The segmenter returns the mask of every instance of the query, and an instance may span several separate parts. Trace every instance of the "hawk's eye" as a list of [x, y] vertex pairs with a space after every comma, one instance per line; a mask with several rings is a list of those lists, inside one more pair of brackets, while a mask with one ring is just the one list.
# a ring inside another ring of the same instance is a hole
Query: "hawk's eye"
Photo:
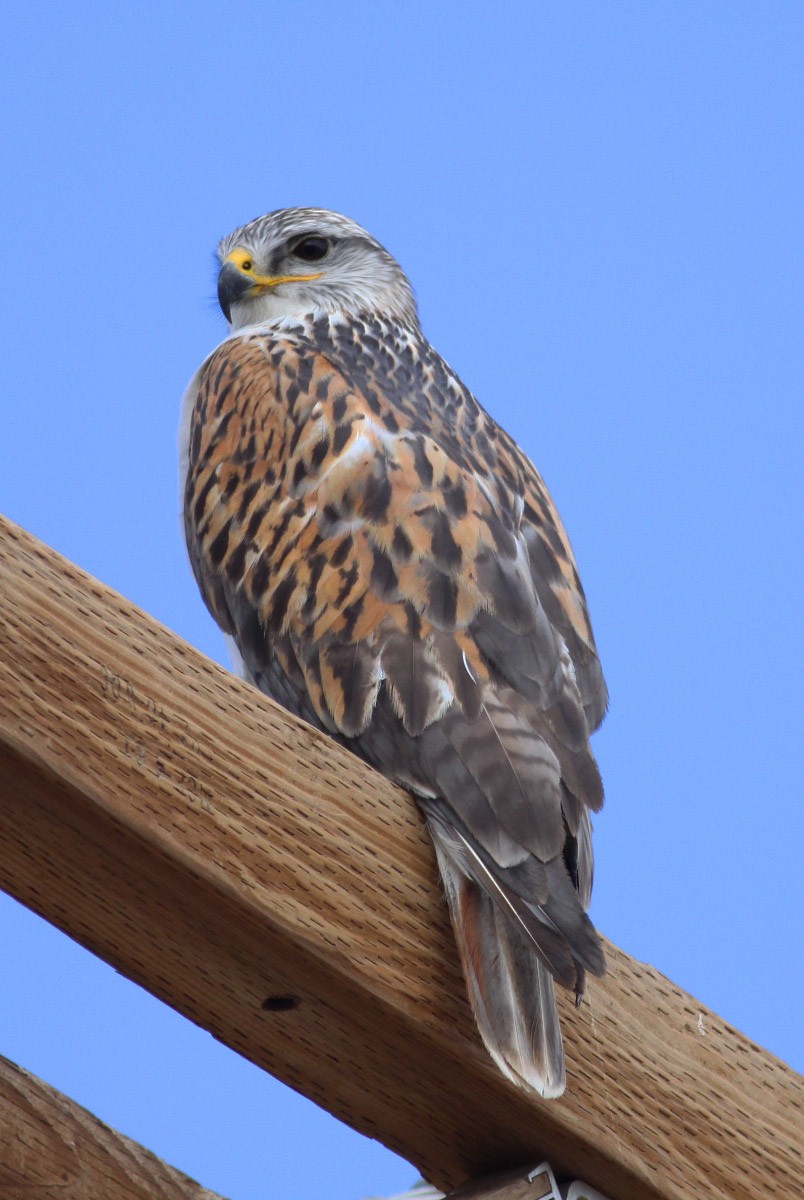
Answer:
[[330, 246], [328, 239], [319, 235], [311, 235], [303, 239], [293, 248], [293, 256], [306, 262], [314, 262], [323, 259], [328, 253]]

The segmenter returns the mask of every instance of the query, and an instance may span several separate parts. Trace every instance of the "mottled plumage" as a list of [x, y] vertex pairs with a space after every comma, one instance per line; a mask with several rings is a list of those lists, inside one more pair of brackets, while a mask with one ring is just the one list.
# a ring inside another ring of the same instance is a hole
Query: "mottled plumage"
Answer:
[[582, 995], [585, 973], [605, 970], [599, 939], [587, 916], [593, 869], [589, 812], [603, 805], [602, 785], [588, 738], [604, 716], [607, 698], [577, 568], [563, 526], [538, 472], [426, 341], [419, 327], [410, 285], [389, 253], [350, 220], [322, 210], [283, 210], [239, 229], [221, 244], [219, 295], [234, 332], [204, 363], [188, 389], [182, 426], [185, 527], [191, 563], [207, 606], [236, 647], [245, 675], [287, 708], [334, 736], [416, 795], [432, 834], [475, 1014], [486, 1045], [506, 1076], [547, 1096], [561, 1094], [565, 1065], [551, 978]]

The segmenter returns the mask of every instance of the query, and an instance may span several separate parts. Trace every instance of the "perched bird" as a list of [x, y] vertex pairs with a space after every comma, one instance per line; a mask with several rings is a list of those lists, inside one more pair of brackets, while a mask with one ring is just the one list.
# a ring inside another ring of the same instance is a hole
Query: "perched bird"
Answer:
[[395, 259], [360, 226], [340, 214], [320, 209], [286, 209], [268, 214], [236, 230], [219, 244], [218, 298], [232, 332], [198, 370], [185, 397], [181, 434], [184, 517], [190, 560], [204, 600], [229, 639], [242, 674], [286, 708], [337, 739], [416, 796], [433, 840], [476, 1021], [488, 1050], [506, 1077], [549, 1098], [564, 1091], [565, 1065], [552, 979], [583, 996], [585, 972], [604, 973], [600, 940], [587, 915], [594, 873], [589, 812], [601, 808], [604, 792], [588, 738], [604, 717], [607, 697], [581, 584], [568, 538], [540, 475], [511, 438], [494, 422], [422, 334], [411, 285]]

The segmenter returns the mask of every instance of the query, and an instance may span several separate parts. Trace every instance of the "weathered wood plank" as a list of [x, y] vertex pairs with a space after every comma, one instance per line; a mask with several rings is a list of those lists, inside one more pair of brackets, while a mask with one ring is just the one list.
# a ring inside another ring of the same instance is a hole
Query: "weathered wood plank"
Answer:
[[94, 1115], [37, 1078], [0, 1055], [0, 1194], [4, 1200], [49, 1200], [58, 1196], [76, 1200], [223, 1200], [218, 1195], [206, 1189], [135, 1142], [102, 1123]]
[[568, 1093], [558, 1102], [531, 1100], [499, 1076], [474, 1031], [428, 844], [411, 800], [352, 757], [227, 674], [123, 599], [6, 522], [0, 529], [0, 885], [187, 1016], [351, 1125], [401, 1153], [444, 1190], [480, 1174], [547, 1159], [568, 1177], [584, 1179], [612, 1198], [789, 1197], [801, 1183], [804, 1081], [651, 969], [609, 946], [609, 973], [578, 1012], [562, 997], [569, 1075]]

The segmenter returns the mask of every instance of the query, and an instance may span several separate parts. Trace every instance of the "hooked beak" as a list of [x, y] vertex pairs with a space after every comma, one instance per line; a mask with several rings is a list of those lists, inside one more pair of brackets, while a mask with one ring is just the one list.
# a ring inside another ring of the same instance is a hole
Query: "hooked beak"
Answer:
[[231, 308], [234, 303], [256, 288], [253, 279], [239, 269], [234, 262], [226, 260], [222, 267], [218, 278], [217, 293], [219, 304], [227, 320], [231, 323]]
[[234, 303], [246, 296], [259, 293], [286, 283], [308, 282], [322, 277], [323, 272], [306, 275], [261, 275], [254, 271], [252, 255], [242, 248], [236, 248], [224, 261], [219, 274], [217, 291], [219, 304], [227, 320], [231, 323], [231, 308]]

